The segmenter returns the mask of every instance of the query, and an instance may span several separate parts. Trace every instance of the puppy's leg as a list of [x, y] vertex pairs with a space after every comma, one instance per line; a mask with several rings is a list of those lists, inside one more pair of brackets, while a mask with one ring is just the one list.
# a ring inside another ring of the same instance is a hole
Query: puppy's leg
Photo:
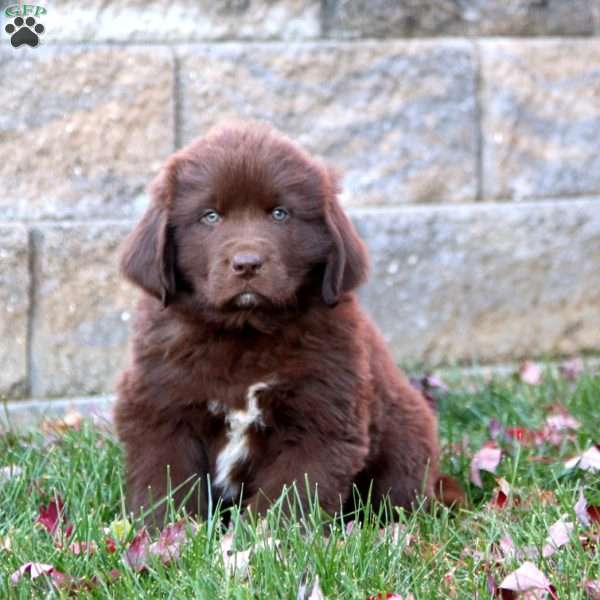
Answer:
[[372, 481], [372, 496], [375, 507], [388, 495], [392, 505], [409, 510], [414, 507], [419, 496], [423, 496], [427, 499], [434, 497], [433, 487], [438, 475], [438, 450], [435, 418], [428, 410], [412, 414], [405, 412], [388, 415], [388, 425], [383, 435], [377, 458], [371, 464], [365, 478]]
[[261, 469], [255, 482], [256, 492], [245, 502], [252, 511], [264, 513], [271, 503], [278, 498], [284, 487], [295, 483], [300, 502], [304, 510], [309, 504], [309, 499], [316, 491], [320, 507], [330, 513], [339, 512], [343, 503], [351, 491], [353, 476], [362, 468], [367, 451], [365, 447], [345, 442], [337, 442], [332, 440], [327, 447], [320, 445], [311, 446], [307, 444], [283, 450], [271, 464]]
[[179, 509], [184, 503], [188, 514], [206, 516], [207, 507], [206, 488], [207, 459], [199, 441], [192, 436], [186, 427], [169, 424], [149, 425], [140, 428], [139, 414], [135, 428], [129, 428], [124, 425], [119, 426], [119, 418], [117, 422], [119, 436], [125, 447], [128, 494], [128, 504], [131, 511], [138, 512], [142, 506], [145, 511], [160, 502], [146, 518], [146, 521], [158, 527], [162, 527], [167, 506], [166, 497], [171, 490], [175, 507]]

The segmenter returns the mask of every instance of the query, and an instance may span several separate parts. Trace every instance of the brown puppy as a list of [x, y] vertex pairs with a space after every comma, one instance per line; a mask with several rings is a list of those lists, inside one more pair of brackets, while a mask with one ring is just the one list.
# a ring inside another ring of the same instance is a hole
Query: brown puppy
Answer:
[[162, 498], [171, 486], [177, 503], [187, 496], [186, 507], [192, 513], [206, 514], [208, 478], [213, 496], [236, 502], [243, 488], [244, 503], [262, 512], [286, 485], [296, 481], [303, 502], [306, 498], [305, 475], [311, 485], [317, 484], [320, 504], [333, 513], [351, 496], [353, 482], [364, 492], [372, 482], [375, 503], [389, 493], [392, 503], [408, 509], [421, 491], [431, 497], [438, 472], [436, 417], [420, 393], [414, 390], [396, 367], [378, 331], [359, 306], [353, 291], [367, 275], [367, 250], [338, 203], [336, 175], [270, 127], [254, 123], [233, 125], [213, 131], [171, 156], [151, 187], [152, 204], [125, 244], [121, 266], [125, 276], [144, 291], [135, 326], [131, 364], [119, 381], [116, 420], [118, 434], [125, 447], [129, 503], [133, 511]]

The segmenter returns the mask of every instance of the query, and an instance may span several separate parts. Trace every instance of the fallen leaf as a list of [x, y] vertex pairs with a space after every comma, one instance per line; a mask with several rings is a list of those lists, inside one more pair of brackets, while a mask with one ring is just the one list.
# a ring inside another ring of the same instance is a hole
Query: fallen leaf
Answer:
[[131, 523], [126, 519], [122, 519], [120, 520], [116, 520], [111, 523], [107, 532], [105, 529], [105, 533], [110, 534], [117, 540], [122, 543], [127, 539], [132, 528]]
[[72, 409], [67, 412], [62, 418], [49, 418], [42, 420], [41, 429], [43, 433], [48, 435], [63, 434], [70, 430], [80, 431], [84, 419], [83, 415], [77, 411]]
[[584, 525], [589, 526], [591, 523], [591, 519], [588, 513], [588, 504], [585, 497], [582, 488], [580, 490], [579, 498], [574, 506], [574, 511], [576, 515], [578, 520]]
[[8, 465], [0, 468], [0, 482], [6, 482], [11, 480], [17, 478], [22, 475], [23, 469], [16, 465]]
[[542, 556], [545, 558], [552, 556], [560, 547], [568, 543], [574, 531], [574, 524], [561, 518], [549, 528], [548, 538], [547, 538], [542, 550]]
[[580, 489], [580, 494], [578, 500], [574, 506], [574, 511], [579, 521], [584, 525], [589, 526], [593, 522], [600, 522], [600, 506], [589, 506], [586, 500], [582, 489]]
[[480, 472], [482, 470], [495, 474], [498, 465], [501, 459], [502, 453], [500, 448], [493, 442], [487, 442], [480, 450], [475, 453], [472, 459], [470, 469], [470, 478], [473, 483], [480, 488], [483, 487]]
[[264, 540], [245, 550], [241, 551], [232, 551], [235, 539], [233, 530], [221, 538], [220, 548], [222, 555], [225, 568], [228, 574], [235, 574], [243, 578], [247, 578], [249, 571], [249, 564], [252, 553], [261, 550], [268, 549], [272, 551], [278, 548], [280, 541], [269, 537]]
[[569, 381], [576, 381], [584, 371], [584, 365], [583, 361], [580, 357], [576, 357], [562, 363], [560, 367], [560, 371], [564, 378]]
[[600, 580], [589, 580], [584, 583], [584, 588], [589, 598], [593, 600], [600, 600]]
[[42, 575], [49, 574], [55, 569], [53, 565], [35, 562], [27, 562], [12, 573], [11, 578], [10, 576], [11, 583], [16, 584], [20, 581], [25, 574], [29, 574], [31, 579], [34, 580]]
[[500, 584], [499, 589], [513, 591], [520, 593], [536, 590], [542, 590], [554, 595], [554, 593], [549, 581], [543, 573], [531, 562], [526, 562], [515, 571], [507, 576]]
[[235, 552], [232, 549], [235, 541], [234, 532], [232, 531], [223, 536], [220, 547], [226, 572], [230, 575], [236, 574], [242, 578], [245, 578], [248, 574], [251, 549]]
[[517, 549], [512, 539], [509, 535], [507, 535], [502, 537], [499, 541], [499, 546], [502, 558], [517, 559]]
[[560, 432], [568, 430], [576, 430], [580, 428], [581, 424], [572, 415], [565, 413], [560, 413], [554, 414], [548, 416], [545, 421], [545, 425], [548, 430], [556, 432]]
[[506, 437], [523, 445], [531, 445], [535, 443], [538, 438], [538, 434], [536, 431], [528, 429], [524, 427], [507, 427], [504, 431]]
[[318, 575], [316, 575], [314, 583], [311, 592], [307, 600], [325, 600], [323, 593], [320, 586]]
[[493, 508], [497, 508], [502, 509], [508, 506], [519, 506], [521, 502], [520, 496], [514, 494], [509, 483], [503, 477], [497, 478], [497, 487], [490, 501], [489, 506]]
[[519, 368], [519, 377], [521, 381], [530, 385], [538, 385], [542, 382], [543, 373], [542, 369], [538, 364], [527, 360], [522, 362]]
[[167, 525], [161, 532], [158, 541], [150, 545], [149, 549], [150, 553], [159, 556], [164, 564], [168, 564], [170, 561], [179, 559], [182, 545], [187, 541], [187, 534], [184, 520]]
[[149, 535], [145, 528], [142, 528], [136, 535], [128, 548], [124, 553], [122, 557], [123, 563], [128, 566], [133, 570], [137, 572], [143, 572], [147, 567], [147, 559], [151, 540]]
[[440, 377], [430, 373], [425, 375], [421, 381], [426, 389], [436, 389], [448, 394], [449, 388], [445, 382]]
[[41, 524], [54, 538], [64, 533], [65, 537], [69, 537], [73, 530], [73, 525], [68, 522], [64, 510], [64, 502], [60, 496], [55, 496], [46, 507], [40, 505], [38, 517], [35, 524]]
[[576, 467], [583, 470], [595, 472], [600, 470], [600, 449], [597, 444], [587, 450], [581, 455], [569, 460], [565, 463], [566, 468], [569, 469]]

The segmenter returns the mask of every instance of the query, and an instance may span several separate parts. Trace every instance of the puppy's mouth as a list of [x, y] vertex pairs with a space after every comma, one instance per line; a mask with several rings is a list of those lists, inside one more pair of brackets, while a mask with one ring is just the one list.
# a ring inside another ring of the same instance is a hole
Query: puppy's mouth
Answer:
[[258, 306], [262, 303], [262, 298], [256, 293], [252, 291], [245, 291], [233, 297], [233, 305], [241, 309], [249, 309], [254, 308]]

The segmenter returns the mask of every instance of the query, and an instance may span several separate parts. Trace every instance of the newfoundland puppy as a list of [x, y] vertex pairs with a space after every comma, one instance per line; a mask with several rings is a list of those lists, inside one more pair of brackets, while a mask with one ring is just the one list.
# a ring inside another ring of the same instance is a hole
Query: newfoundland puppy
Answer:
[[210, 497], [263, 512], [285, 487], [296, 481], [299, 500], [305, 504], [316, 489], [321, 507], [335, 513], [353, 496], [353, 484], [377, 504], [387, 495], [395, 506], [410, 509], [419, 494], [431, 498], [438, 473], [437, 421], [433, 410], [397, 368], [378, 330], [359, 306], [354, 290], [366, 278], [368, 266], [366, 248], [339, 204], [337, 175], [274, 129], [259, 123], [240, 123], [216, 129], [171, 156], [151, 186], [151, 206], [125, 242], [120, 266], [125, 277], [143, 291], [135, 324], [130, 366], [119, 379], [115, 418], [118, 435], [125, 448], [129, 506], [134, 511], [153, 508], [155, 519], [164, 516], [166, 494], [193, 514], [206, 515]]

